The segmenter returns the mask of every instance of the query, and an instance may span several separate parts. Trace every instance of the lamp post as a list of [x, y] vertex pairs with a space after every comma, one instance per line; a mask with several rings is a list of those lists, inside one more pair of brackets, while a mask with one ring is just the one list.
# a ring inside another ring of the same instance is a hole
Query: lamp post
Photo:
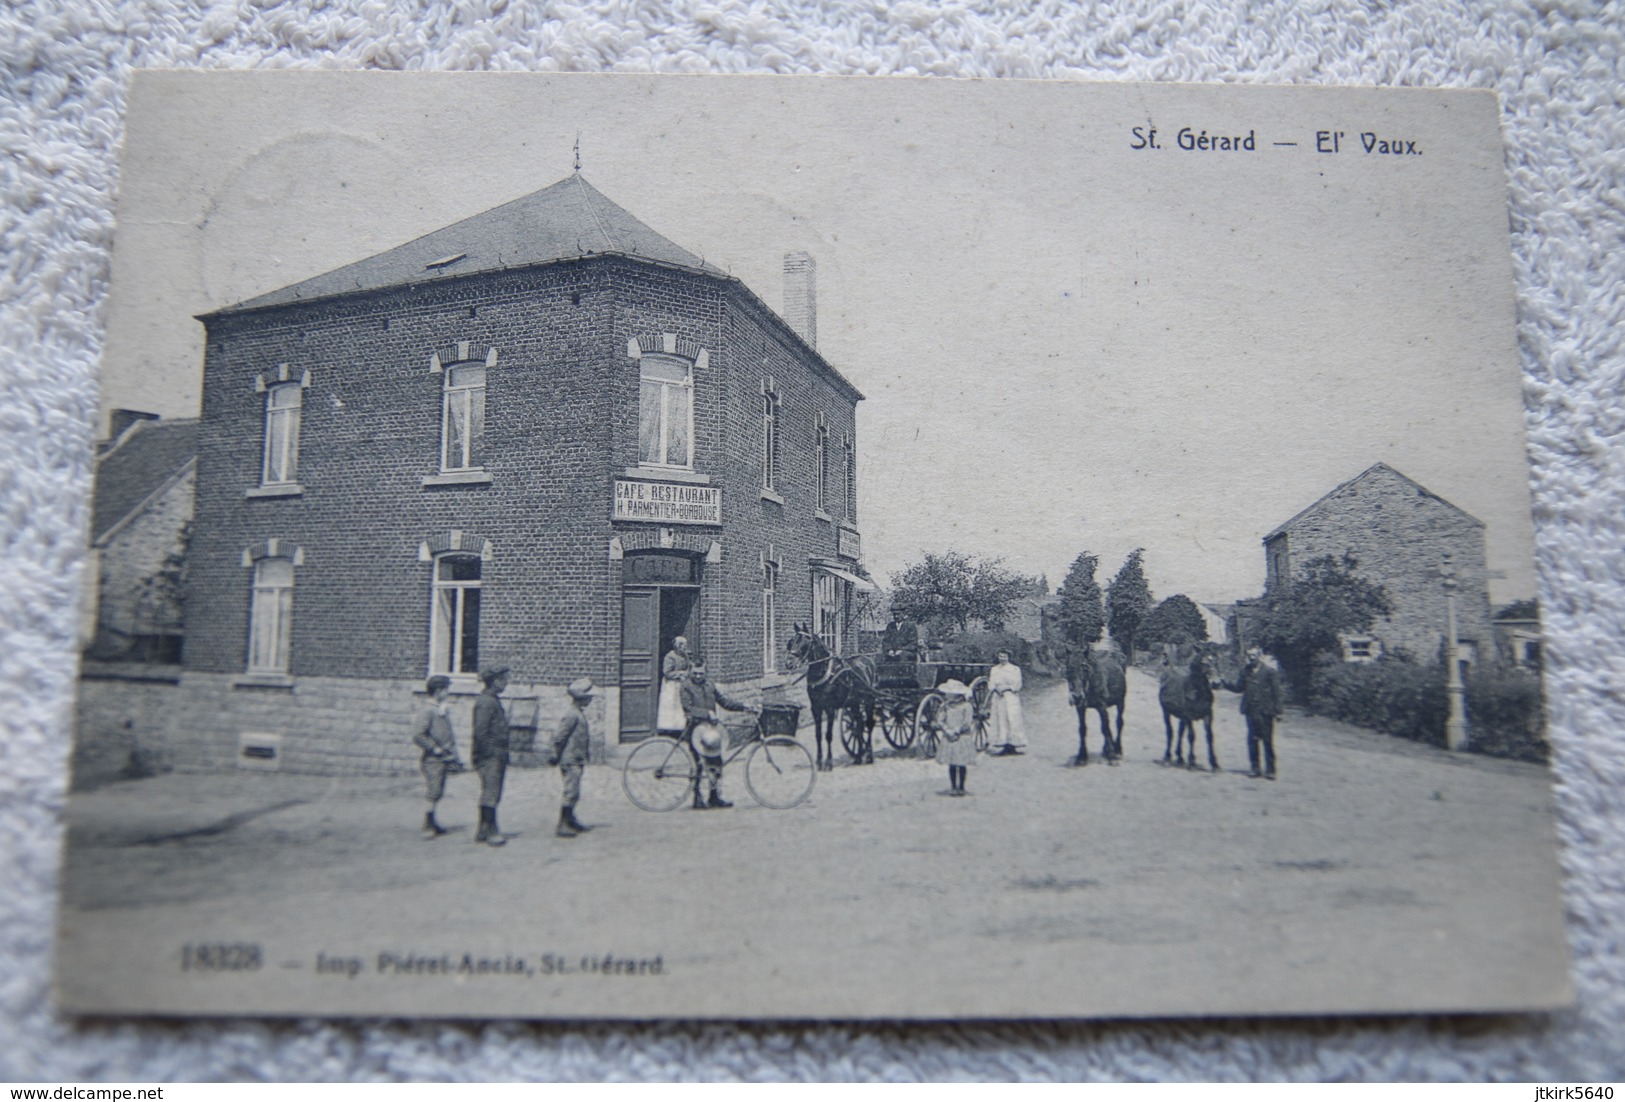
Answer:
[[1458, 583], [1451, 553], [1446, 552], [1441, 570], [1446, 599], [1447, 636], [1445, 655], [1447, 666], [1447, 684], [1448, 716], [1446, 726], [1446, 748], [1453, 751], [1466, 749], [1468, 737], [1465, 715], [1465, 688], [1460, 675], [1459, 646], [1455, 598]]

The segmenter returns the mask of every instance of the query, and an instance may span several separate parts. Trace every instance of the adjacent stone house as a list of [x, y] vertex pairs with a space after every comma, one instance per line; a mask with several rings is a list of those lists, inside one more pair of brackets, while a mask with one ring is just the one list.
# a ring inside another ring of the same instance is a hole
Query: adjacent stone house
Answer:
[[185, 535], [193, 516], [199, 421], [194, 419], [162, 421], [151, 415], [121, 409], [113, 412], [110, 437], [97, 456], [86, 588], [88, 598], [83, 643], [91, 660], [177, 663], [181, 661], [184, 631], [184, 612], [181, 595]]
[[1266, 595], [1289, 582], [1297, 568], [1318, 557], [1353, 555], [1357, 573], [1384, 587], [1394, 608], [1391, 615], [1375, 624], [1369, 633], [1344, 639], [1344, 659], [1367, 662], [1387, 652], [1401, 652], [1422, 663], [1439, 662], [1446, 631], [1446, 596], [1441, 572], [1448, 554], [1457, 577], [1456, 614], [1462, 661], [1496, 663], [1499, 654], [1492, 633], [1484, 523], [1383, 462], [1378, 463], [1336, 488], [1263, 537], [1266, 563]]
[[572, 679], [588, 675], [604, 689], [593, 713], [595, 738], [613, 743], [651, 733], [662, 654], [680, 633], [708, 658], [716, 680], [747, 689], [780, 680], [790, 625], [810, 621], [837, 651], [854, 644], [853, 593], [870, 585], [861, 565], [855, 452], [857, 389], [815, 349], [815, 265], [805, 253], [786, 257], [786, 322], [741, 282], [663, 237], [609, 200], [579, 175], [352, 265], [202, 316], [206, 337], [184, 673], [173, 700], [177, 764], [264, 764], [326, 772], [387, 772], [411, 767], [416, 758], [403, 732], [429, 673], [448, 673], [462, 697], [461, 733], [480, 667], [497, 661], [513, 667], [510, 710], [522, 736], [550, 727]]

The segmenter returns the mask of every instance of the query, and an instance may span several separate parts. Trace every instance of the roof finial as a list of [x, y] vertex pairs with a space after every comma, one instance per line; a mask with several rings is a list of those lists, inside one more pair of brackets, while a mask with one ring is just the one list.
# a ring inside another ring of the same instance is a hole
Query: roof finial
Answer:
[[579, 174], [581, 169], [580, 144], [580, 132], [577, 131], [574, 147], [574, 171]]

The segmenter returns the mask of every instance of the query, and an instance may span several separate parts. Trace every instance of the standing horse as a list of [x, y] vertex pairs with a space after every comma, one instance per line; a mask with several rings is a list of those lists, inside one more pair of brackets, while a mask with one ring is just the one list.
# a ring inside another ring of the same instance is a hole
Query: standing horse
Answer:
[[805, 664], [808, 695], [814, 722], [817, 768], [822, 771], [832, 770], [836, 724], [843, 713], [849, 713], [860, 734], [859, 749], [853, 764], [873, 764], [872, 728], [874, 719], [875, 681], [872, 663], [861, 657], [850, 661], [834, 655], [807, 625], [796, 624], [787, 645], [787, 652]]
[[[1214, 701], [1213, 685], [1214, 659], [1204, 649], [1180, 646], [1165, 652], [1159, 695], [1165, 726], [1166, 739], [1163, 765], [1172, 761], [1192, 769], [1198, 768], [1196, 755], [1195, 722], [1201, 720], [1205, 727], [1209, 763], [1214, 773], [1220, 769], [1214, 750], [1212, 726]], [[1187, 736], [1189, 741], [1189, 757], [1187, 762], [1184, 751]], [[1178, 720], [1177, 734], [1172, 722]]]
[[[1123, 714], [1126, 697], [1126, 672], [1123, 662], [1114, 651], [1096, 652], [1086, 646], [1072, 651], [1067, 664], [1067, 678], [1070, 691], [1069, 695], [1078, 717], [1079, 751], [1073, 763], [1080, 766], [1088, 764], [1087, 742], [1088, 714], [1091, 709], [1099, 714], [1103, 742], [1102, 757], [1108, 764], [1117, 765], [1122, 755]], [[1108, 708], [1116, 708], [1115, 736], [1109, 726]]]

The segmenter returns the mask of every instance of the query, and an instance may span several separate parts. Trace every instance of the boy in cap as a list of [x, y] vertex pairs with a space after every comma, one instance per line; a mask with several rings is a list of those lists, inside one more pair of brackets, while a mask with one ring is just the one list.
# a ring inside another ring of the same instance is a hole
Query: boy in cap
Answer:
[[484, 687], [474, 703], [471, 760], [480, 778], [479, 823], [475, 841], [493, 846], [503, 846], [507, 839], [499, 832], [496, 815], [510, 754], [510, 726], [499, 696], [508, 686], [510, 670], [507, 665], [490, 665], [479, 671]]
[[592, 698], [595, 687], [589, 678], [578, 678], [566, 688], [572, 704], [560, 721], [552, 741], [552, 757], [559, 767], [564, 780], [560, 815], [555, 834], [560, 837], [571, 838], [590, 829], [575, 818], [574, 809], [579, 799], [581, 782], [590, 745], [590, 725], [583, 709]]
[[464, 767], [459, 758], [446, 702], [451, 684], [450, 677], [435, 675], [427, 679], [426, 690], [430, 700], [419, 715], [412, 737], [414, 742], [422, 751], [420, 766], [426, 780], [427, 809], [422, 830], [426, 838], [436, 838], [447, 832], [436, 820], [437, 805], [444, 792], [445, 780], [448, 773], [464, 772]]

